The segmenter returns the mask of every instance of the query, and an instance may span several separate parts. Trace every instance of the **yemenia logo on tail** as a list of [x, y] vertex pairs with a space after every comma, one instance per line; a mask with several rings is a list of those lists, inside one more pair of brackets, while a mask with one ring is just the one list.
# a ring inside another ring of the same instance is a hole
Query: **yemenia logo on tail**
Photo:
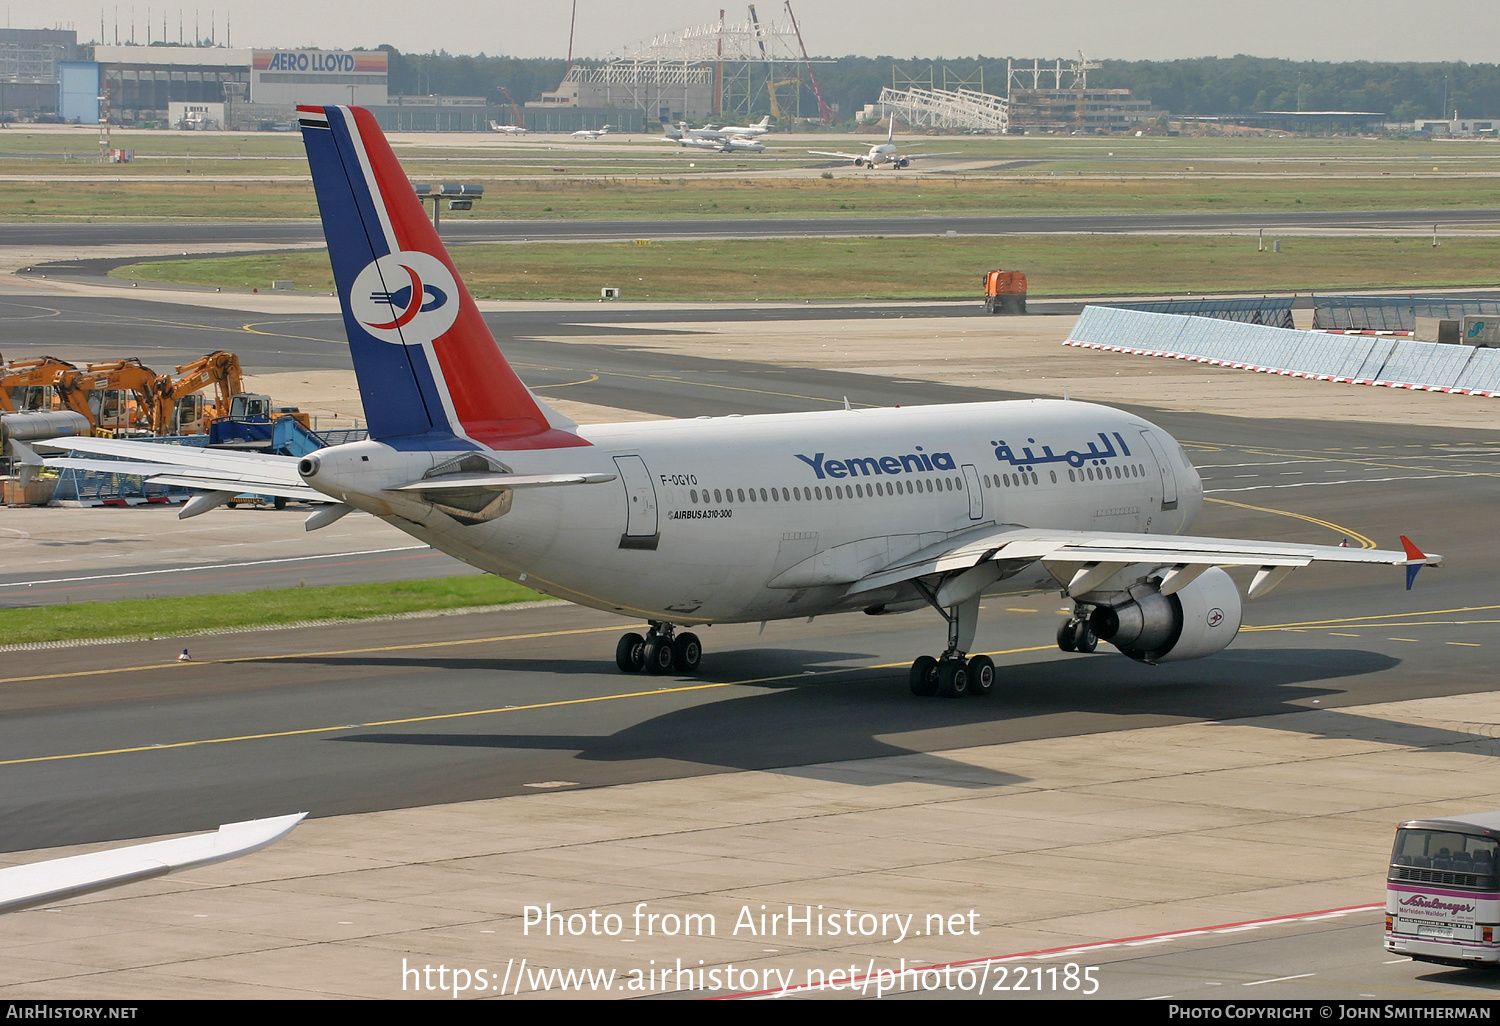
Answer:
[[448, 268], [438, 259], [422, 251], [403, 251], [386, 255], [371, 262], [355, 278], [349, 299], [351, 311], [365, 329], [378, 340], [399, 345], [421, 345], [431, 342], [445, 333], [455, 322], [459, 309], [457, 284]]

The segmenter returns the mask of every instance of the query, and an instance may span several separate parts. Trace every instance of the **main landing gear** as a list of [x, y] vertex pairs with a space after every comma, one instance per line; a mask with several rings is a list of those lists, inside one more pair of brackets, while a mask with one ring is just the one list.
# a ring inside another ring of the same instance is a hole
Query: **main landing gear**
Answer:
[[1097, 649], [1098, 638], [1090, 624], [1090, 607], [1078, 606], [1072, 616], [1062, 622], [1057, 633], [1057, 645], [1064, 652], [1092, 653]]
[[972, 646], [976, 630], [979, 599], [977, 595], [959, 605], [947, 608], [937, 607], [948, 622], [948, 647], [940, 657], [922, 656], [917, 658], [911, 666], [909, 678], [910, 690], [915, 695], [924, 697], [940, 694], [946, 697], [959, 697], [963, 695], [987, 696], [994, 688], [996, 671], [992, 659], [983, 655], [966, 657], [967, 650]]
[[632, 632], [622, 636], [617, 644], [616, 661], [618, 668], [624, 672], [633, 673], [644, 671], [649, 674], [658, 675], [674, 671], [687, 674], [695, 673], [701, 660], [702, 648], [699, 638], [691, 632], [676, 633], [671, 623], [651, 621], [649, 630], [645, 636]]

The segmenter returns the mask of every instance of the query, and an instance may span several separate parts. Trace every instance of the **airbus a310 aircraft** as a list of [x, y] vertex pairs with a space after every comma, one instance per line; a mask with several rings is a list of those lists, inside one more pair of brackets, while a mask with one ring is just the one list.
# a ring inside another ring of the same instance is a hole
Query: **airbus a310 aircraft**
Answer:
[[888, 164], [895, 169], [903, 169], [909, 166], [911, 160], [962, 155], [958, 152], [930, 153], [923, 152], [902, 154], [894, 142], [894, 119], [890, 120], [887, 140], [883, 143], [873, 144], [866, 154], [854, 154], [839, 152], [807, 151], [814, 155], [836, 157], [851, 161], [855, 167], [864, 167], [877, 168], [882, 164]]
[[[1168, 433], [1132, 414], [1084, 402], [1041, 400], [712, 418], [580, 427], [547, 407], [519, 380], [498, 348], [372, 116], [361, 108], [299, 107], [299, 115], [370, 434], [367, 440], [325, 448], [301, 459], [94, 439], [57, 439], [59, 448], [146, 460], [150, 480], [202, 489], [179, 515], [196, 516], [244, 491], [334, 502], [308, 519], [309, 531], [361, 509], [476, 567], [574, 602], [649, 621], [647, 634], [625, 633], [616, 649], [622, 671], [694, 672], [702, 645], [685, 627], [863, 611], [883, 616], [932, 606], [949, 624], [946, 648], [913, 661], [909, 681], [915, 694], [987, 693], [996, 676], [989, 657], [970, 654], [982, 595], [1062, 591], [1075, 605], [1058, 638], [1064, 650], [1090, 650], [1100, 638], [1136, 660], [1153, 663], [1212, 655], [1231, 643], [1241, 624], [1241, 597], [1223, 566], [1255, 568], [1249, 598], [1265, 594], [1293, 569], [1319, 560], [1406, 566], [1408, 587], [1419, 566], [1441, 562], [1407, 542], [1400, 552], [1182, 536], [1202, 503], [1201, 479]], [[74, 457], [55, 462], [83, 466], [98, 462]]]

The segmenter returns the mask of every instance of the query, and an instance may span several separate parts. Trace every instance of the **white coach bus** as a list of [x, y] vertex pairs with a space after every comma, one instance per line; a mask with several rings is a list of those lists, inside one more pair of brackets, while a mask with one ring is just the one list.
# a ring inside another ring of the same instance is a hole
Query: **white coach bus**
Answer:
[[1385, 928], [1385, 949], [1417, 960], [1458, 966], [1500, 963], [1500, 878], [1496, 867], [1500, 857], [1500, 810], [1456, 817], [1412, 820], [1399, 825], [1388, 871]]

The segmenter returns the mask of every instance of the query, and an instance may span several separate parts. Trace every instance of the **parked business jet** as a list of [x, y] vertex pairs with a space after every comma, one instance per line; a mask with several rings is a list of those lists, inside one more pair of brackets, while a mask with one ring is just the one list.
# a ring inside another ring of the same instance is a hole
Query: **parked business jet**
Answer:
[[763, 152], [766, 148], [764, 144], [753, 138], [726, 137], [718, 139], [684, 136], [674, 137], [668, 134], [665, 141], [672, 141], [683, 147], [695, 148], [723, 152]]
[[747, 126], [725, 126], [717, 130], [725, 135], [746, 138], [754, 138], [767, 133], [771, 131], [770, 118], [767, 114], [757, 123]]
[[522, 135], [529, 134], [529, 130], [523, 126], [510, 124], [502, 124], [497, 121], [491, 120], [489, 124], [492, 131], [504, 134], [513, 135]]
[[[1132, 414], [1082, 402], [1042, 400], [712, 418], [578, 427], [532, 394], [503, 357], [371, 114], [361, 108], [299, 107], [299, 116], [370, 434], [368, 440], [328, 447], [300, 459], [103, 439], [57, 439], [58, 448], [141, 459], [149, 480], [201, 489], [179, 515], [196, 516], [246, 491], [334, 503], [308, 518], [309, 531], [361, 509], [476, 567], [580, 604], [648, 620], [647, 634], [625, 633], [616, 649], [622, 671], [694, 672], [702, 644], [686, 627], [862, 611], [879, 616], [932, 606], [948, 621], [946, 648], [912, 663], [909, 685], [916, 694], [988, 693], [996, 676], [991, 659], [971, 653], [982, 595], [1061, 591], [1074, 605], [1057, 638], [1064, 650], [1091, 650], [1100, 638], [1136, 660], [1153, 663], [1212, 655], [1227, 646], [1241, 627], [1241, 595], [1223, 567], [1254, 568], [1249, 598], [1265, 594], [1293, 569], [1317, 561], [1405, 565], [1408, 588], [1418, 567], [1440, 562], [1404, 540], [1404, 552], [1182, 536], [1202, 504], [1203, 485], [1183, 451], [1164, 430]], [[100, 463], [74, 457], [57, 465]]]
[[572, 137], [581, 139], [592, 140], [596, 140], [608, 134], [613, 130], [613, 126], [607, 124], [596, 130], [582, 129], [571, 133]]
[[887, 164], [896, 169], [905, 169], [912, 160], [954, 156], [961, 156], [960, 152], [929, 153], [923, 152], [901, 154], [894, 142], [894, 119], [891, 119], [887, 139], [884, 143], [872, 145], [866, 154], [853, 154], [841, 152], [807, 151], [814, 155], [836, 157], [851, 161], [854, 166], [876, 168], [883, 164]]

